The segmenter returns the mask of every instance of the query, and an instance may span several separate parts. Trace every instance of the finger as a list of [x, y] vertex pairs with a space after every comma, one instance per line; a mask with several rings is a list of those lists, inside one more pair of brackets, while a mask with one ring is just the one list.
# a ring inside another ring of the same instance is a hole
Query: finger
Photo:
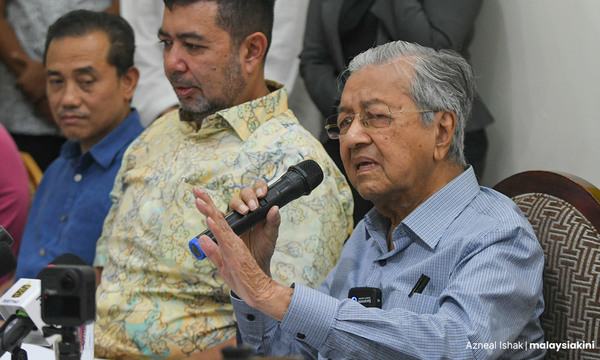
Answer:
[[229, 204], [229, 209], [233, 211], [237, 211], [239, 213], [244, 215], [244, 214], [248, 213], [249, 209], [245, 202], [241, 199], [236, 197], [232, 197]]
[[268, 212], [266, 218], [268, 223], [275, 225], [278, 227], [279, 226], [281, 222], [281, 218], [279, 208], [278, 206], [273, 206]]
[[202, 251], [220, 271], [223, 264], [223, 259], [218, 245], [213, 242], [208, 236], [204, 235], [198, 239], [198, 242]]
[[267, 193], [268, 189], [268, 186], [265, 180], [259, 180], [255, 183], [254, 187], [254, 191], [257, 197], [260, 198], [264, 197]]
[[211, 231], [218, 242], [221, 253], [226, 255], [231, 253], [232, 249], [241, 246], [245, 246], [242, 240], [236, 235], [227, 222], [223, 216], [211, 216], [206, 218], [207, 228]]
[[196, 206], [201, 213], [207, 217], [215, 218], [219, 214], [223, 218], [223, 213], [219, 210], [216, 207], [212, 201], [211, 197], [204, 191], [198, 187], [193, 187], [193, 194], [196, 199]]
[[203, 199], [198, 198], [197, 200], [196, 198], [196, 206], [199, 211], [208, 218], [209, 217], [214, 217], [215, 214], [220, 214], [222, 218], [225, 218], [226, 214], [215, 207], [213, 211], [214, 204], [212, 205], [207, 204]]
[[222, 212], [218, 210], [212, 201], [211, 197], [203, 190], [198, 187], [193, 187], [193, 193], [196, 198], [196, 206], [201, 213], [206, 216], [206, 220], [207, 226], [217, 240], [221, 247], [221, 251], [225, 251], [226, 249], [230, 249], [236, 245], [236, 238], [240, 243], [244, 243], [239, 239], [225, 219]]
[[253, 211], [257, 209], [259, 205], [258, 200], [258, 198], [255, 192], [254, 188], [248, 187], [244, 188], [243, 188], [240, 194], [242, 200], [248, 207], [250, 211]]
[[195, 198], [197, 198], [201, 195], [200, 194], [202, 191], [199, 187], [195, 186], [192, 189], [193, 194]]
[[264, 228], [264, 232], [267, 237], [271, 238], [275, 238], [278, 236], [278, 232], [281, 222], [281, 218], [278, 206], [273, 206], [268, 212], [266, 218], [266, 223]]

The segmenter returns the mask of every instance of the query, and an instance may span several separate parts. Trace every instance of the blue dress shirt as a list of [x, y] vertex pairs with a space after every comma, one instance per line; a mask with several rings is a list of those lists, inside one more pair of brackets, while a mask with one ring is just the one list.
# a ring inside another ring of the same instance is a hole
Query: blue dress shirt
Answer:
[[[344, 248], [339, 262], [317, 291], [297, 284], [290, 305], [280, 324], [232, 296], [237, 321], [244, 344], [252, 346], [258, 354], [282, 355], [295, 353], [318, 359], [393, 359], [416, 358], [478, 359], [489, 358], [526, 359], [543, 358], [544, 351], [530, 348], [528, 344], [543, 342], [543, 333], [538, 320], [544, 309], [542, 289], [543, 252], [529, 223], [512, 201], [496, 191], [478, 185], [473, 170], [469, 168], [409, 214], [393, 232], [394, 250], [389, 252], [386, 239], [391, 222], [373, 208], [358, 225]], [[382, 290], [382, 309], [368, 308], [348, 298], [348, 291], [354, 287], [376, 287]], [[431, 279], [421, 293], [409, 294], [422, 274]]]
[[18, 257], [16, 278], [35, 278], [41, 269], [60, 255], [68, 252], [78, 256], [91, 265], [95, 256], [96, 242], [100, 236], [104, 219], [112, 203], [109, 196], [124, 153], [129, 144], [144, 130], [136, 110], [133, 110], [129, 116], [114, 130], [82, 155], [78, 143], [68, 140], [62, 147], [60, 156], [48, 167], [36, 192], [31, 206]]

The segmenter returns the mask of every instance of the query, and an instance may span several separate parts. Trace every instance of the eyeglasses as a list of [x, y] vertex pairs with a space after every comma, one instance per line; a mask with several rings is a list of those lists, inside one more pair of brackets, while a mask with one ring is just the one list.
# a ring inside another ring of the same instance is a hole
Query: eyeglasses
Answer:
[[359, 113], [350, 114], [342, 112], [337, 117], [337, 122], [324, 126], [330, 139], [338, 139], [346, 134], [350, 128], [353, 121], [358, 117], [362, 125], [367, 129], [384, 129], [389, 127], [393, 121], [392, 114], [419, 113], [436, 112], [433, 110], [402, 110], [392, 111], [386, 103], [375, 103], [367, 106]]

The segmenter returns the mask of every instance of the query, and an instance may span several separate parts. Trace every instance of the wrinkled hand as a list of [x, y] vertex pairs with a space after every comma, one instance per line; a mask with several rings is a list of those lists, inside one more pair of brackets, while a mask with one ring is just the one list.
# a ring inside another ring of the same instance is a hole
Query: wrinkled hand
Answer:
[[[276, 223], [268, 221], [270, 212], [267, 215], [267, 220], [256, 225], [248, 231], [240, 236], [255, 259], [263, 271], [270, 276], [270, 261], [275, 249], [280, 222], [280, 218], [277, 207], [277, 214]], [[244, 215], [251, 211], [255, 211], [259, 206], [258, 199], [264, 197], [268, 190], [267, 183], [263, 180], [259, 180], [252, 188], [248, 187], [243, 189], [240, 194], [241, 198], [231, 198], [229, 205], [230, 209]]]
[[[193, 191], [198, 209], [206, 218], [208, 228], [212, 231], [219, 244], [215, 244], [208, 236], [204, 235], [198, 239], [201, 249], [214, 264], [225, 281], [234, 293], [251, 306], [272, 317], [282, 319], [291, 299], [292, 290], [277, 283], [271, 279], [269, 273], [270, 260], [274, 250], [280, 223], [279, 209], [274, 207], [268, 211], [266, 219], [243, 235], [244, 240], [236, 235], [226, 222], [222, 213], [216, 208], [209, 195], [199, 188], [195, 187]], [[247, 188], [242, 191], [242, 200], [231, 202], [233, 208], [243, 213], [258, 206], [257, 196], [264, 196], [266, 192], [266, 183], [257, 185], [258, 195], [252, 188]]]

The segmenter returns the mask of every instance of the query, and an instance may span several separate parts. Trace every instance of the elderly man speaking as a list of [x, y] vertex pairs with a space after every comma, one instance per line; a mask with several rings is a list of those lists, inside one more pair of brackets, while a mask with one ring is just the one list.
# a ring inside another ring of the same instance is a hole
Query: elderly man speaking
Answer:
[[[301, 285], [287, 287], [276, 283], [269, 277], [269, 260], [275, 245], [279, 223], [278, 208], [272, 207], [265, 221], [238, 239], [203, 189], [195, 188], [196, 204], [218, 241], [218, 245], [205, 236], [200, 239], [202, 249], [216, 266], [230, 287], [242, 340], [258, 353], [273, 355], [298, 354], [317, 359], [385, 359], [418, 358], [481, 359], [485, 358], [530, 359], [543, 357], [544, 353], [527, 345], [544, 341], [538, 318], [543, 311], [542, 283], [543, 253], [530, 225], [510, 199], [488, 188], [479, 186], [471, 166], [465, 163], [463, 152], [464, 127], [470, 111], [474, 88], [473, 73], [468, 63], [453, 51], [437, 51], [414, 44], [398, 41], [371, 49], [357, 56], [349, 65], [350, 75], [343, 91], [336, 123], [328, 126], [328, 135], [339, 140], [342, 159], [350, 181], [364, 198], [372, 201], [375, 206], [358, 225], [344, 247], [340, 260], [317, 291]], [[264, 196], [268, 186], [261, 182], [242, 191], [241, 199], [232, 200], [230, 206], [240, 212], [252, 210], [257, 198]]]

